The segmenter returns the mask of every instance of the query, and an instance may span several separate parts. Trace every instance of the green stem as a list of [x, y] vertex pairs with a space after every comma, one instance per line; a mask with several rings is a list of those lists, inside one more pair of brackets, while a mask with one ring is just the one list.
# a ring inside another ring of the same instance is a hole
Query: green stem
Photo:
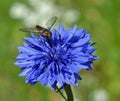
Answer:
[[64, 85], [66, 86], [64, 86], [67, 97], [67, 101], [74, 101], [73, 96], [73, 95], [70, 85], [66, 84]]
[[65, 101], [68, 101], [59, 88], [57, 86], [57, 92], [59, 92], [61, 96], [62, 96]]
[[67, 96], [67, 100], [66, 98], [61, 91], [61, 90], [62, 89], [57, 87], [57, 91], [55, 92], [59, 92], [62, 97], [63, 97], [65, 101], [74, 101], [73, 96], [73, 95], [70, 85], [66, 84], [65, 83], [64, 88]]

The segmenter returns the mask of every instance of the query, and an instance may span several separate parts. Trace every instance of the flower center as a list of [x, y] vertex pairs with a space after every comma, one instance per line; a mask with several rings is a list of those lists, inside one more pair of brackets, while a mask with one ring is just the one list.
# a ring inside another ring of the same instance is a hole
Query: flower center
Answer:
[[59, 50], [52, 49], [52, 52], [51, 50], [50, 55], [51, 59], [55, 61], [60, 59], [60, 54]]

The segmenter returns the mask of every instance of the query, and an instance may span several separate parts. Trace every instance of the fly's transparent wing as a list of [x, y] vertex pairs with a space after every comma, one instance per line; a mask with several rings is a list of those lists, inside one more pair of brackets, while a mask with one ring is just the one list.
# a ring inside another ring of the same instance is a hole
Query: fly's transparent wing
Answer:
[[33, 28], [22, 28], [20, 29], [19, 30], [19, 31], [26, 32], [32, 32], [39, 33], [39, 31], [37, 29]]
[[56, 21], [57, 19], [57, 17], [55, 16], [53, 17], [49, 20], [47, 21], [46, 25], [48, 30], [50, 30]]

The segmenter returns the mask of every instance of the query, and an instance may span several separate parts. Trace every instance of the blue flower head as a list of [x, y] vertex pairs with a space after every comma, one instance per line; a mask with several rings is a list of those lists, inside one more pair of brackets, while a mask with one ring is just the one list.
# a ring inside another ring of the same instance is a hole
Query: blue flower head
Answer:
[[89, 70], [93, 69], [92, 62], [98, 58], [98, 57], [93, 55], [93, 54], [95, 51], [96, 50], [92, 47], [95, 43], [90, 43], [91, 35], [86, 33], [87, 32], [83, 29], [78, 29], [76, 24], [74, 27], [75, 28], [64, 29], [63, 25], [61, 23], [58, 30], [55, 29], [51, 31], [52, 35], [51, 38], [47, 38], [42, 36], [35, 36], [34, 33], [30, 33], [32, 34], [32, 37], [28, 38], [28, 37], [23, 39], [26, 41], [23, 46], [19, 47], [18, 48], [20, 55], [17, 56], [17, 61], [15, 64], [20, 67], [21, 67], [21, 74], [20, 72], [19, 76], [26, 76], [26, 83], [31, 83], [29, 84], [33, 85], [38, 82], [39, 82], [44, 86], [48, 84], [53, 88], [56, 89], [56, 88], [58, 84], [62, 86], [60, 87], [64, 87], [64, 84], [72, 85], [71, 84], [78, 86], [78, 84], [77, 80], [81, 80], [81, 78], [78, 74], [82, 69]]

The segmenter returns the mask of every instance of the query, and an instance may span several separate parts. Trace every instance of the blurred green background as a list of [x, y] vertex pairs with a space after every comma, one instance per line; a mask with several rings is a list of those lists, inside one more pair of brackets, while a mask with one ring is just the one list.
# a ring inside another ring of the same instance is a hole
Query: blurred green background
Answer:
[[29, 27], [33, 26], [37, 24], [41, 25], [45, 25], [45, 21], [55, 15], [58, 17], [58, 21], [56, 23], [54, 27], [58, 28], [57, 27], [60, 22], [67, 28], [76, 24], [81, 28], [84, 27], [87, 31], [87, 32], [92, 34], [92, 40], [98, 43], [94, 46], [97, 50], [95, 54], [101, 57], [96, 62], [95, 60], [94, 65], [95, 69], [92, 71], [88, 71], [84, 70], [79, 73], [84, 80], [79, 81], [80, 86], [78, 87], [72, 86], [75, 98], [75, 101], [120, 101], [120, 43], [120, 0], [62, 0], [21, 0], [1, 0], [0, 3], [0, 101], [62, 101], [61, 96], [48, 87], [43, 87], [38, 83], [34, 86], [26, 85], [24, 77], [20, 78], [18, 75], [21, 69], [14, 65], [15, 59], [18, 54], [17, 46], [22, 45], [24, 37], [30, 35], [25, 33], [19, 32], [18, 29], [22, 27]]

